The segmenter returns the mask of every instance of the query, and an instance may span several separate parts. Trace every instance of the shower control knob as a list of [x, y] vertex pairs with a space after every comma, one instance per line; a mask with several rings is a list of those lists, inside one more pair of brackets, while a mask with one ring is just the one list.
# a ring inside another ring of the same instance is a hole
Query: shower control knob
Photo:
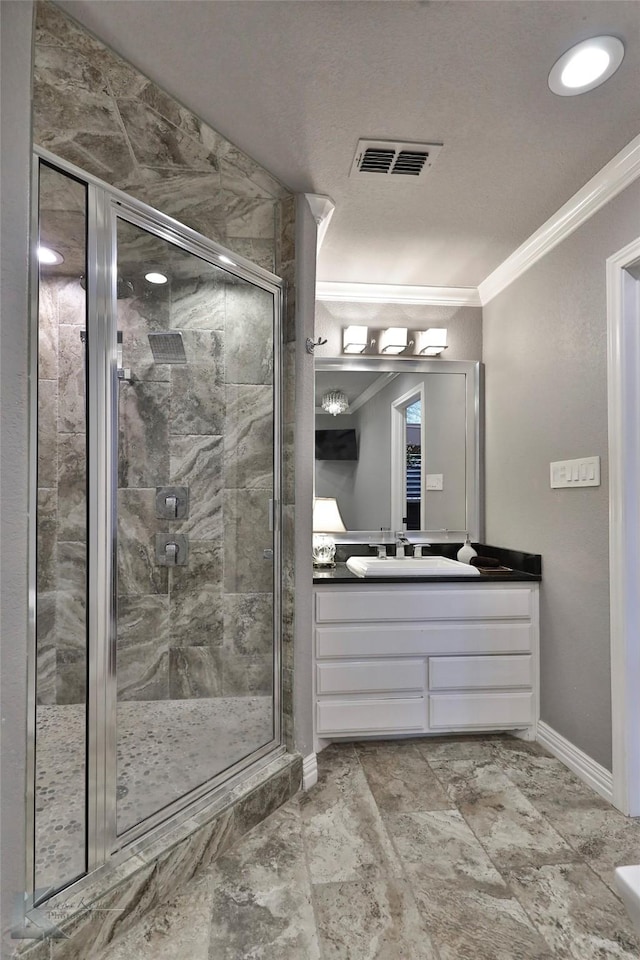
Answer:
[[169, 520], [183, 519], [188, 517], [189, 513], [189, 491], [188, 487], [176, 486], [158, 486], [156, 490], [155, 503], [156, 517], [160, 519]]
[[189, 549], [188, 539], [185, 535], [177, 534], [161, 533], [156, 535], [156, 562], [162, 566], [187, 566]]
[[176, 542], [170, 542], [165, 544], [165, 557], [168, 565], [177, 565], [178, 559], [179, 548]]

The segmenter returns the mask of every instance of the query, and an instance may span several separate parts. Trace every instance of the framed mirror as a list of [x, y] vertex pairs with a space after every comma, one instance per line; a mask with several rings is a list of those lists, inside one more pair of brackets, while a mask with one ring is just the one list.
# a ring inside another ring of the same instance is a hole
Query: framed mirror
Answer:
[[406, 530], [409, 538], [418, 531], [434, 540], [461, 539], [466, 530], [475, 542], [483, 538], [482, 479], [482, 368], [479, 362], [363, 357], [341, 357], [315, 360], [315, 497], [335, 498], [348, 536], [360, 540], [363, 533]]

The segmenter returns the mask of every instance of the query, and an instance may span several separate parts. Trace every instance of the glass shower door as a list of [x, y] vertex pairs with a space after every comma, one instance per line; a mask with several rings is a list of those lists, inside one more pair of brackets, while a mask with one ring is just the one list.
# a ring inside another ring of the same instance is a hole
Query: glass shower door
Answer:
[[85, 873], [87, 868], [87, 694], [88, 654], [86, 613], [87, 545], [86, 296], [86, 249], [87, 193], [85, 184], [41, 162], [38, 166], [38, 238], [39, 242], [37, 368], [31, 385], [37, 389], [36, 549], [34, 781], [33, 798], [34, 836], [33, 876], [36, 899], [46, 891], [61, 889]]
[[276, 399], [274, 389], [274, 294], [129, 220], [117, 216], [117, 275], [116, 308], [118, 339], [117, 598], [114, 616], [117, 690], [115, 759], [117, 835], [121, 835], [143, 821], [163, 815], [181, 798], [272, 744], [276, 736], [274, 677], [277, 666], [274, 624], [274, 511]]

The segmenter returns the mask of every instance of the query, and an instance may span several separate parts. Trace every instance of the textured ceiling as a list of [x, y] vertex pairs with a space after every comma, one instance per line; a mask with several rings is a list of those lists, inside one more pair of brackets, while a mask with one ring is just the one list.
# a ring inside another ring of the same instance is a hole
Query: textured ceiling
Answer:
[[388, 376], [382, 375], [377, 371], [352, 371], [336, 370], [328, 371], [316, 370], [315, 377], [315, 405], [318, 409], [321, 405], [322, 398], [328, 391], [341, 391], [346, 395], [350, 405], [368, 388], [379, 379], [384, 383], [388, 383]]
[[[320, 255], [318, 276], [320, 280], [475, 286], [640, 131], [640, 3], [636, 0], [441, 0], [422, 2], [359, 0], [257, 0], [62, 0], [59, 5], [296, 191], [328, 194], [337, 206]], [[573, 43], [602, 32], [622, 38], [628, 51], [620, 70], [605, 85], [583, 96], [560, 98], [548, 91], [547, 74], [554, 61]], [[349, 180], [350, 167], [359, 137], [444, 142], [444, 147], [433, 169], [418, 182]]]

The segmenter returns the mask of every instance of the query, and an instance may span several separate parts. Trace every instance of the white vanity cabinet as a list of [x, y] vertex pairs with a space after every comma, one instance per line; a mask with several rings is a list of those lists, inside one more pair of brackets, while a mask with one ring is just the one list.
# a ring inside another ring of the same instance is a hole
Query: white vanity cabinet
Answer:
[[533, 738], [538, 710], [538, 582], [473, 582], [325, 584], [314, 587], [315, 707], [316, 735], [328, 739], [472, 731], [521, 730]]

